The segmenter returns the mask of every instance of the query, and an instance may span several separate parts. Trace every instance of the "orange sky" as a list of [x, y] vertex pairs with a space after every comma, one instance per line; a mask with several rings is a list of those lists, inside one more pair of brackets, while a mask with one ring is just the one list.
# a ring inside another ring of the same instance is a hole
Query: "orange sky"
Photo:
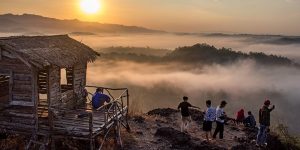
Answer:
[[19, 14], [28, 13], [63, 19], [72, 19], [76, 18], [81, 20], [90, 21], [95, 21], [105, 23], [111, 23], [142, 26], [150, 28], [169, 31], [188, 32], [216, 32], [239, 33], [252, 33], [300, 35], [300, 0], [212, 0], [100, 0], [103, 8], [97, 14], [93, 15], [84, 14], [79, 7], [79, 0], [1, 0], [0, 9], [0, 14], [9, 13]]

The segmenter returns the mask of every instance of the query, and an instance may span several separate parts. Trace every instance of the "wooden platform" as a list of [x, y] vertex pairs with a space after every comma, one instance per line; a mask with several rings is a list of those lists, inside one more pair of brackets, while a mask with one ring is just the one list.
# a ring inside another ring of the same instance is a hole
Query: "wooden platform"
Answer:
[[[47, 99], [39, 99], [37, 107], [25, 106], [18, 106], [4, 105], [0, 107], [0, 128], [10, 132], [31, 135], [31, 138], [27, 148], [28, 149], [35, 144], [47, 147], [49, 146], [51, 139], [64, 138], [66, 137], [76, 139], [90, 141], [91, 150], [95, 148], [95, 142], [96, 137], [100, 136], [104, 139], [99, 147], [100, 150], [109, 132], [113, 130], [115, 131], [115, 137], [121, 144], [120, 131], [120, 127], [123, 126], [129, 131], [130, 129], [127, 120], [129, 98], [128, 89], [112, 89], [106, 88], [107, 92], [112, 101], [97, 109], [92, 109], [90, 100], [88, 100], [85, 106], [78, 107], [75, 109], [67, 109], [63, 104], [60, 106], [52, 106], [50, 107]], [[113, 93], [118, 91], [120, 93]], [[112, 95], [117, 94], [118, 96]]]
[[[62, 110], [59, 112], [52, 112], [53, 114], [53, 123], [50, 123], [50, 126], [41, 126], [40, 129], [48, 132], [52, 132], [53, 136], [58, 135], [69, 136], [74, 138], [78, 138], [89, 139], [91, 136], [94, 137], [100, 134], [104, 131], [111, 127], [114, 123], [114, 121], [120, 119], [125, 116], [126, 116], [127, 110], [127, 106], [119, 110], [113, 111], [115, 110], [103, 110], [105, 109], [99, 110], [84, 109], [68, 110]], [[51, 128], [52, 125], [52, 130]]]

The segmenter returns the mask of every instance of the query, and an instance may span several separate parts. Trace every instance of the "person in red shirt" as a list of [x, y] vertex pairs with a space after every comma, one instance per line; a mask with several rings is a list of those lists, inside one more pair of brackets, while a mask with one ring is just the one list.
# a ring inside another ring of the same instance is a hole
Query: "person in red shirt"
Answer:
[[244, 119], [245, 119], [244, 110], [245, 109], [241, 109], [241, 110], [237, 112], [237, 115], [236, 120], [237, 124], [243, 123]]

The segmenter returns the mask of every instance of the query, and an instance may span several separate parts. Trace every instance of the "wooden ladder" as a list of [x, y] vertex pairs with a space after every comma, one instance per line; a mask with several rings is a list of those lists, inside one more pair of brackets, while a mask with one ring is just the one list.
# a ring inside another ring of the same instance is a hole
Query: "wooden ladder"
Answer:
[[39, 150], [45, 150], [49, 149], [50, 140], [51, 140], [48, 134], [43, 133], [39, 132], [35, 132], [37, 133], [33, 133], [31, 138], [29, 142], [25, 148], [25, 150], [29, 150], [33, 147], [37, 147], [38, 146]]

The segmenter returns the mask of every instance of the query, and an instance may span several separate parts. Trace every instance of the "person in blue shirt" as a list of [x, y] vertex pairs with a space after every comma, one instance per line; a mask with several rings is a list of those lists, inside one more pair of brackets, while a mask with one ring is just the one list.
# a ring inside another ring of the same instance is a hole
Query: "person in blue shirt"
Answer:
[[94, 109], [96, 109], [104, 105], [105, 102], [108, 103], [111, 101], [110, 97], [108, 96], [109, 95], [103, 94], [103, 90], [101, 88], [97, 88], [95, 93], [94, 94], [92, 98], [92, 105]]
[[204, 111], [204, 115], [203, 130], [204, 130], [206, 134], [206, 138], [207, 142], [209, 142], [209, 138], [208, 136], [210, 133], [211, 138], [212, 136], [212, 131], [211, 133], [212, 127], [212, 123], [215, 121], [216, 117], [216, 109], [211, 106], [211, 100], [207, 100], [206, 103], [207, 108], [205, 112]]

